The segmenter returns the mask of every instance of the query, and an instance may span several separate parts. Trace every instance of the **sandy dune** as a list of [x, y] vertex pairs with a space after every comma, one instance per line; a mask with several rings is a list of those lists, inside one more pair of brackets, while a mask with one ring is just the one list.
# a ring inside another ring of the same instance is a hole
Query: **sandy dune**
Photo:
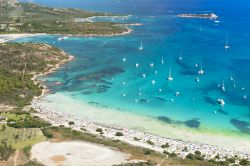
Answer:
[[47, 166], [73, 166], [77, 165], [96, 166], [108, 166], [127, 162], [126, 159], [130, 157], [128, 155], [108, 148], [103, 146], [85, 142], [61, 142], [57, 143], [53, 142], [44, 142], [34, 145], [31, 151], [31, 158], [36, 159]]

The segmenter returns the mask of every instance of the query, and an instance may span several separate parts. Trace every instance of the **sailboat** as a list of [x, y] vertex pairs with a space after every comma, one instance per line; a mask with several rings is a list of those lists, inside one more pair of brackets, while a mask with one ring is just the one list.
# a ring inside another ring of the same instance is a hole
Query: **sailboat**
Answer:
[[141, 51], [143, 50], [143, 46], [142, 41], [141, 39], [141, 44], [139, 48], [140, 52]]
[[198, 74], [203, 75], [204, 73], [202, 66], [201, 64], [201, 67], [199, 71], [198, 70]]
[[180, 54], [179, 61], [182, 61], [183, 57], [182, 56], [182, 51], [180, 51]]
[[230, 48], [229, 43], [229, 37], [227, 33], [227, 38], [226, 42], [225, 47], [226, 50]]
[[173, 79], [171, 71], [171, 67], [170, 65], [169, 71], [169, 75], [167, 79], [170, 81], [174, 80]]
[[150, 63], [149, 65], [151, 69], [152, 68], [154, 67], [154, 63]]
[[233, 87], [236, 88], [236, 84], [234, 80]]
[[234, 79], [232, 75], [230, 77], [231, 82], [232, 81], [234, 80]]
[[164, 60], [162, 55], [161, 64], [164, 64]]
[[126, 60], [126, 57], [123, 57], [122, 61], [125, 62], [126, 62], [127, 58]]
[[151, 81], [152, 85], [155, 85], [156, 81], [154, 80]]
[[224, 82], [223, 80], [222, 87], [222, 91], [225, 92], [226, 91], [225, 87]]

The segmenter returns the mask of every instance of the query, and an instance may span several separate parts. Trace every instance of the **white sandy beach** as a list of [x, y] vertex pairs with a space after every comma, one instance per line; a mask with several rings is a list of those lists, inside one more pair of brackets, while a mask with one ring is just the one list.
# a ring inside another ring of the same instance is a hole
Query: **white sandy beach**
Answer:
[[86, 142], [43, 142], [33, 146], [31, 152], [31, 159], [36, 159], [47, 166], [70, 165], [75, 166], [81, 163], [87, 166], [108, 166], [116, 164], [126, 163], [129, 155], [111, 149], [103, 146], [90, 143]]
[[[138, 146], [149, 148], [159, 152], [163, 152], [162, 145], [169, 142], [170, 148], [168, 148], [168, 152], [175, 152], [181, 157], [185, 157], [189, 153], [193, 153], [198, 150], [199, 151], [206, 156], [207, 159], [213, 158], [218, 154], [221, 156], [228, 156], [228, 157], [236, 155], [245, 158], [250, 158], [249, 147], [250, 149], [250, 142], [247, 140], [240, 140], [224, 136], [221, 136], [205, 134], [189, 133], [189, 131], [181, 130], [164, 124], [165, 129], [162, 131], [169, 134], [173, 133], [175, 137], [178, 136], [183, 138], [182, 140], [187, 138], [191, 140], [193, 139], [192, 143], [188, 141], [184, 141], [158, 136], [140, 131], [118, 126], [118, 125], [99, 123], [100, 117], [103, 118], [104, 113], [102, 109], [95, 109], [86, 106], [84, 110], [88, 112], [92, 112], [96, 118], [96, 122], [84, 119], [78, 116], [73, 115], [75, 112], [73, 110], [77, 110], [73, 102], [74, 106], [68, 105], [69, 107], [74, 108], [71, 112], [73, 114], [67, 113], [61, 113], [48, 107], [50, 104], [45, 105], [41, 98], [41, 100], [33, 101], [32, 106], [34, 108], [39, 112], [38, 116], [45, 119], [53, 124], [57, 126], [61, 125], [68, 126], [68, 121], [74, 121], [75, 123], [72, 128], [81, 132], [80, 128], [84, 128], [88, 131], [94, 134], [98, 134], [95, 130], [98, 128], [102, 128], [104, 132], [104, 136], [111, 139], [118, 139], [133, 145]], [[115, 119], [118, 121], [122, 120], [122, 118], [129, 122], [133, 121], [133, 125], [146, 126], [151, 126], [152, 129], [159, 130], [163, 126], [159, 126], [159, 123], [154, 123], [149, 119], [143, 119], [133, 116], [126, 115], [121, 113], [117, 114], [111, 114], [107, 109], [107, 117], [116, 117]], [[119, 131], [122, 132], [124, 136], [122, 137], [115, 137], [115, 133]], [[148, 139], [156, 144], [152, 146], [147, 143]], [[134, 137], [141, 139], [140, 141], [135, 141]], [[185, 147], [189, 148], [187, 152], [183, 151]], [[198, 141], [202, 141], [204, 143], [193, 143]], [[212, 144], [217, 142], [217, 146]]]
[[44, 34], [38, 33], [36, 34], [4, 34], [0, 35], [0, 43], [4, 43], [9, 41], [21, 38], [29, 37], [41, 35], [46, 35]]

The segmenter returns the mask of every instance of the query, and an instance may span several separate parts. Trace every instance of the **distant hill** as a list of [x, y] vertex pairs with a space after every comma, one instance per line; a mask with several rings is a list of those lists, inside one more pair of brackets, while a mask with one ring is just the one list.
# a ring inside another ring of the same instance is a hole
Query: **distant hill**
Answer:
[[0, 7], [9, 6], [15, 6], [16, 0], [0, 0]]

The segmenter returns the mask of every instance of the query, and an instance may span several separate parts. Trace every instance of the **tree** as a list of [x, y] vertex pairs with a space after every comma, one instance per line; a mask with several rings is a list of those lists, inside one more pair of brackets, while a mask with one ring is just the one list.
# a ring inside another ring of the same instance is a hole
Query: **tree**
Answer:
[[5, 132], [6, 127], [4, 124], [2, 127], [3, 132], [4, 130]]
[[247, 163], [249, 163], [247, 159], [241, 159], [239, 163], [239, 164], [244, 166], [247, 165], [249, 164]]
[[98, 128], [97, 127], [96, 132], [102, 133], [104, 131], [100, 128]]
[[116, 132], [115, 136], [123, 136], [123, 133], [120, 132]]

